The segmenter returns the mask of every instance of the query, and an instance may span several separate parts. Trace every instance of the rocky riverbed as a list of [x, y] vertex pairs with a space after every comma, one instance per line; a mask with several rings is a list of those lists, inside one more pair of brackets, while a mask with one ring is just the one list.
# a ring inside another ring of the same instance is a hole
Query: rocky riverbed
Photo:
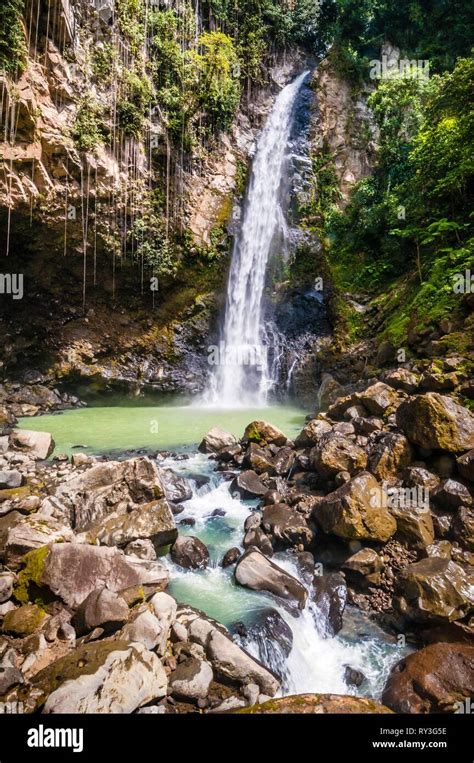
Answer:
[[[237, 587], [262, 593], [297, 616], [311, 598], [324, 626], [323, 639], [334, 639], [344, 626], [349, 606], [359, 610], [413, 650], [394, 665], [380, 697], [354, 696], [365, 675], [348, 666], [346, 695], [316, 694], [283, 697], [282, 676], [247, 649], [245, 628], [238, 634], [167, 592], [171, 569], [203, 571], [211, 562], [208, 548], [201, 539], [187, 534], [179, 516], [192, 496], [190, 481], [169, 467], [163, 455], [111, 460], [77, 452], [70, 458], [55, 454], [51, 434], [15, 428], [16, 416], [79, 404], [39, 385], [2, 391], [0, 450], [0, 702], [17, 702], [24, 712], [117, 712], [128, 713], [227, 712], [455, 712], [474, 692], [474, 415], [464, 406], [456, 388], [467, 383], [462, 358], [454, 368], [421, 375], [408, 366], [389, 370], [382, 376], [344, 388], [326, 375], [318, 396], [318, 408], [293, 442], [269, 421], [251, 421], [241, 439], [214, 427], [198, 446], [236, 496], [253, 501], [238, 544], [229, 547], [218, 563], [231, 570]], [[291, 649], [292, 633], [272, 612], [265, 633], [287, 655]], [[282, 551], [290, 554], [299, 572], [297, 577], [277, 562]]]

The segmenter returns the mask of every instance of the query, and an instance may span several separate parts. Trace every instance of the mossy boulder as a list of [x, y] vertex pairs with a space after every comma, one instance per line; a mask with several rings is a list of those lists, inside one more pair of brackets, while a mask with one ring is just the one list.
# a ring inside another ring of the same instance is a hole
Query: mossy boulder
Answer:
[[18, 573], [17, 580], [17, 584], [14, 589], [14, 598], [19, 602], [26, 605], [30, 600], [47, 599], [51, 597], [50, 593], [42, 586], [42, 575], [46, 559], [49, 553], [49, 546], [46, 545], [42, 547], [28, 552], [23, 558], [24, 568]]
[[402, 429], [410, 441], [426, 449], [439, 449], [455, 453], [461, 453], [474, 448], [474, 415], [466, 408], [458, 404], [451, 398], [434, 392], [423, 395], [418, 395], [402, 403], [398, 408], [396, 414], [397, 425]]
[[255, 420], [248, 425], [245, 430], [243, 439], [250, 442], [255, 442], [262, 445], [269, 444], [271, 443], [280, 446], [285, 445], [287, 441], [287, 438], [282, 431], [273, 425], [265, 421], [259, 420]]
[[45, 611], [36, 604], [28, 604], [7, 612], [4, 619], [2, 628], [3, 632], [16, 636], [21, 637], [29, 636], [39, 630], [46, 615]]
[[350, 714], [388, 714], [392, 712], [389, 708], [370, 698], [345, 695], [325, 694], [299, 694], [270, 700], [260, 704], [234, 711], [240, 714]]

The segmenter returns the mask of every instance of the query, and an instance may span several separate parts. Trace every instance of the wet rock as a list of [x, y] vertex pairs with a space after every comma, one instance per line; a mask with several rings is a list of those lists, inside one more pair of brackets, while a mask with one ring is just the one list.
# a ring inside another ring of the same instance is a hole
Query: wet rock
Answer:
[[287, 440], [286, 436], [278, 428], [267, 422], [257, 420], [250, 423], [245, 430], [243, 440], [251, 442], [255, 442], [261, 445], [275, 444], [276, 445], [281, 446], [286, 444]]
[[259, 550], [252, 548], [243, 555], [237, 564], [235, 571], [235, 579], [239, 584], [254, 590], [266, 591], [286, 601], [291, 605], [303, 610], [307, 596], [307, 591], [300, 582], [273, 563], [263, 554]]
[[208, 662], [199, 659], [195, 657], [190, 657], [178, 664], [176, 669], [172, 674], [170, 678], [169, 687], [172, 694], [178, 698], [195, 700], [207, 697], [213, 678], [213, 672], [211, 667]]
[[205, 435], [199, 446], [198, 450], [202, 453], [216, 453], [224, 449], [231, 448], [237, 444], [237, 440], [235, 436], [225, 431], [216, 425]]
[[184, 477], [175, 473], [170, 468], [158, 468], [159, 475], [164, 491], [166, 499], [171, 502], [178, 503], [188, 500], [192, 497], [192, 489], [188, 480]]
[[412, 453], [411, 448], [407, 439], [404, 435], [396, 433], [381, 433], [374, 436], [370, 449], [368, 464], [369, 471], [378, 479], [382, 481], [389, 479], [402, 470], [409, 464], [412, 458]]
[[224, 568], [231, 566], [237, 562], [241, 555], [240, 548], [234, 547], [227, 551], [224, 555], [222, 560], [221, 565]]
[[276, 490], [268, 490], [263, 497], [263, 505], [265, 506], [273, 504], [282, 503], [283, 499], [282, 495]]
[[11, 446], [15, 449], [25, 453], [34, 460], [42, 460], [47, 459], [54, 449], [55, 444], [50, 433], [37, 431], [14, 429], [10, 436], [10, 440]]
[[295, 454], [293, 449], [289, 447], [283, 447], [278, 450], [273, 459], [273, 466], [272, 473], [281, 476], [288, 475], [292, 469], [295, 461]]
[[129, 614], [129, 609], [127, 604], [121, 596], [105, 587], [99, 587], [88, 595], [84, 601], [80, 604], [73, 617], [72, 623], [78, 635], [90, 632], [97, 627], [101, 627], [106, 632], [115, 630], [128, 620]]
[[453, 520], [453, 516], [452, 512], [444, 511], [432, 506], [431, 513], [435, 533], [435, 537], [443, 539], [451, 537], [451, 529]]
[[23, 480], [22, 475], [19, 471], [15, 470], [0, 470], [0, 489], [8, 489], [17, 488], [21, 486]]
[[457, 458], [457, 465], [460, 475], [471, 482], [474, 482], [474, 448], [472, 450]]
[[257, 644], [260, 658], [264, 664], [276, 665], [280, 662], [285, 668], [285, 661], [291, 651], [293, 644], [293, 633], [290, 627], [276, 609], [269, 607], [253, 612], [251, 623], [247, 625], [241, 623], [234, 625], [245, 648], [249, 643]]
[[349, 539], [386, 541], [396, 532], [396, 522], [383, 503], [383, 498], [381, 486], [369, 472], [362, 472], [350, 481], [328, 495], [315, 507], [314, 514], [315, 519], [326, 533]]
[[353, 686], [360, 687], [366, 679], [365, 675], [360, 671], [349, 666], [345, 666], [344, 679], [348, 686]]
[[198, 538], [193, 536], [179, 536], [171, 548], [171, 558], [178, 565], [187, 569], [205, 569], [209, 562], [209, 553], [207, 548], [203, 542]]
[[454, 453], [470, 450], [474, 447], [474, 415], [466, 408], [457, 404], [452, 398], [435, 393], [428, 393], [424, 395], [418, 395], [402, 403], [398, 408], [396, 414], [397, 426], [402, 429], [410, 441], [426, 449], [439, 449]]
[[415, 548], [421, 549], [433, 543], [435, 534], [431, 512], [429, 507], [413, 505], [409, 506], [398, 506], [391, 508], [391, 512], [395, 518], [397, 523], [397, 531], [400, 536]]
[[435, 643], [409, 655], [396, 664], [392, 669], [385, 686], [381, 700], [396, 713], [430, 713], [457, 712], [464, 698], [472, 698], [474, 691], [474, 646], [460, 643]]
[[438, 485], [440, 480], [438, 476], [425, 468], [412, 466], [405, 469], [403, 473], [403, 477], [404, 483], [409, 487], [423, 487], [430, 491], [434, 490]]
[[244, 710], [246, 714], [329, 714], [339, 713], [346, 714], [386, 714], [392, 712], [389, 708], [369, 698], [346, 695], [324, 694], [301, 694], [271, 700]]
[[331, 431], [332, 427], [330, 423], [322, 419], [313, 419], [305, 425], [302, 431], [295, 440], [295, 446], [298, 448], [302, 448], [311, 447], [319, 442], [320, 438], [325, 434]]
[[311, 451], [311, 462], [314, 469], [321, 477], [328, 479], [333, 477], [338, 473], [342, 471], [346, 471], [353, 475], [367, 467], [367, 455], [364, 450], [343, 435], [336, 433], [329, 433], [322, 436], [318, 443]]
[[167, 688], [167, 677], [159, 658], [141, 644], [116, 641], [99, 641], [80, 646], [35, 675], [32, 680], [33, 692], [38, 706], [44, 705], [43, 713], [131, 713], [139, 707], [166, 696]]
[[330, 573], [323, 575], [315, 575], [313, 581], [313, 589], [314, 591], [313, 600], [321, 614], [322, 618], [322, 622], [320, 630], [321, 635], [328, 637], [332, 637], [340, 631], [343, 625], [343, 615], [347, 600], [347, 589], [345, 579], [343, 575], [339, 573]]
[[231, 492], [236, 493], [243, 499], [253, 498], [262, 496], [267, 492], [268, 488], [263, 483], [255, 472], [251, 470], [246, 470], [237, 475], [232, 481], [230, 488]]
[[174, 542], [177, 537], [178, 533], [174, 517], [167, 501], [163, 499], [146, 504], [137, 506], [130, 512], [114, 514], [102, 519], [99, 523], [93, 525], [89, 528], [91, 535], [99, 540], [101, 544], [108, 546], [124, 546], [135, 541], [149, 539], [155, 547], [164, 546]]
[[301, 544], [306, 547], [310, 545], [313, 539], [313, 533], [303, 516], [297, 511], [284, 504], [277, 504], [264, 507], [262, 519], [263, 528], [276, 542], [285, 546], [297, 545]]
[[424, 550], [424, 554], [428, 557], [438, 557], [447, 559], [451, 559], [452, 546], [450, 542], [445, 540], [437, 541], [431, 544], [427, 545]]
[[397, 596], [393, 601], [401, 613], [411, 620], [418, 622], [434, 622], [453, 621], [463, 618], [471, 609], [474, 605], [474, 577], [470, 575], [459, 565], [447, 559], [433, 557], [423, 559], [400, 570], [396, 583], [396, 590]]
[[272, 474], [274, 470], [274, 463], [272, 454], [268, 448], [262, 448], [251, 442], [246, 457], [246, 461], [253, 471], [259, 474], [267, 473]]
[[5, 545], [5, 558], [8, 564], [15, 567], [20, 564], [24, 555], [30, 551], [55, 542], [69, 542], [75, 537], [70, 527], [51, 517], [45, 517], [35, 514], [24, 518], [13, 526], [8, 533]]
[[2, 628], [3, 632], [19, 637], [24, 637], [32, 634], [41, 628], [45, 621], [46, 614], [45, 611], [35, 604], [28, 604], [9, 611], [4, 618]]
[[37, 575], [37, 583], [46, 586], [69, 606], [76, 608], [85, 600], [88, 595], [102, 583], [115, 592], [134, 586], [142, 586], [147, 590], [159, 591], [164, 589], [168, 583], [169, 573], [161, 563], [142, 560], [131, 556], [125, 556], [123, 552], [116, 548], [91, 546], [83, 544], [57, 543], [50, 548]]
[[464, 548], [474, 553], [474, 509], [462, 506], [458, 510], [453, 520], [451, 527], [454, 539]]
[[431, 494], [431, 498], [436, 505], [443, 509], [455, 511], [460, 506], [471, 506], [474, 502], [469, 490], [465, 485], [453, 479], [447, 479], [442, 481], [439, 485], [435, 487]]
[[362, 548], [346, 560], [342, 566], [342, 569], [347, 572], [347, 575], [356, 581], [363, 579], [368, 583], [375, 585], [379, 584], [380, 580], [380, 574], [384, 566], [381, 558], [375, 550], [368, 548]]
[[142, 559], [153, 561], [157, 558], [156, 552], [153, 544], [150, 539], [138, 539], [128, 543], [124, 550], [126, 555], [132, 555]]
[[357, 398], [372, 415], [378, 416], [383, 415], [388, 408], [398, 402], [398, 395], [393, 388], [381, 382], [377, 382], [367, 388], [364, 392], [358, 393]]
[[243, 543], [244, 549], [248, 549], [252, 547], [258, 548], [265, 556], [270, 557], [273, 555], [273, 547], [270, 539], [260, 527], [257, 527], [247, 530], [243, 539]]

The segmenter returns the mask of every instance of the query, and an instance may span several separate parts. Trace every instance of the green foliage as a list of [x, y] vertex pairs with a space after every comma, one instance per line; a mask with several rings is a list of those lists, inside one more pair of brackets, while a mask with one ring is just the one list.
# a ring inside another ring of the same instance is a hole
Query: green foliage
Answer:
[[236, 76], [237, 56], [231, 38], [220, 32], [207, 32], [200, 36], [199, 42], [202, 52], [195, 54], [193, 60], [197, 69], [199, 80], [198, 102], [205, 110], [211, 122], [216, 129], [226, 129], [231, 123], [240, 98], [240, 89], [238, 80]]
[[0, 70], [14, 75], [23, 71], [26, 64], [27, 50], [25, 36], [22, 24], [22, 18], [25, 4], [24, 0], [2, 0], [0, 7]]
[[111, 82], [114, 69], [117, 59], [117, 51], [112, 43], [107, 42], [102, 45], [95, 46], [92, 53], [92, 68], [94, 75], [99, 82], [104, 85]]
[[105, 125], [103, 111], [100, 105], [95, 99], [93, 95], [89, 93], [82, 98], [78, 105], [75, 121], [72, 128], [72, 136], [78, 149], [89, 152], [93, 150], [103, 143], [107, 135], [107, 130]]
[[145, 116], [149, 108], [153, 93], [151, 84], [146, 74], [135, 69], [124, 69], [122, 75], [121, 90], [122, 96], [117, 103], [117, 125], [125, 134], [131, 137], [139, 138], [142, 132]]
[[[335, 262], [335, 270], [344, 288], [371, 289], [375, 292], [392, 291], [398, 301], [386, 303], [392, 314], [386, 330], [393, 341], [400, 341], [414, 315], [418, 324], [438, 319], [456, 307], [458, 297], [453, 290], [453, 276], [469, 267], [474, 254], [472, 227], [472, 181], [474, 173], [474, 124], [470, 105], [473, 96], [474, 64], [473, 59], [459, 59], [453, 72], [434, 76], [428, 81], [407, 79], [400, 77], [382, 81], [369, 100], [380, 130], [378, 162], [373, 175], [358, 183], [345, 210], [332, 208], [325, 215], [325, 233], [330, 243], [329, 259]], [[393, 285], [404, 278], [403, 299]]]
[[176, 271], [177, 265], [175, 250], [166, 233], [161, 194], [158, 190], [147, 193], [141, 204], [140, 215], [135, 220], [129, 235], [129, 240], [134, 243], [134, 257], [147, 268], [151, 270], [155, 276], [174, 275]]
[[145, 12], [145, 8], [142, 0], [117, 0], [115, 5], [119, 30], [128, 41], [132, 54], [137, 55], [145, 40], [144, 20]]

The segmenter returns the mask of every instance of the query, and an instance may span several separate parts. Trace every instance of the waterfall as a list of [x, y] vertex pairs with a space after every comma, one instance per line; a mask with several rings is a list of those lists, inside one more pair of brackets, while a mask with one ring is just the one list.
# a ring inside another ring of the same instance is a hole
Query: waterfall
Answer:
[[289, 145], [293, 114], [298, 94], [309, 72], [304, 72], [280, 92], [269, 115], [265, 126], [258, 140], [252, 166], [251, 175], [243, 208], [242, 222], [234, 246], [228, 282], [224, 324], [215, 372], [211, 380], [211, 403], [233, 407], [237, 405], [253, 406], [264, 405], [274, 382], [274, 372], [277, 367], [274, 356], [279, 350], [272, 345], [273, 332], [264, 325], [263, 296], [267, 263], [273, 249], [286, 244], [286, 224], [283, 198], [289, 155]]

